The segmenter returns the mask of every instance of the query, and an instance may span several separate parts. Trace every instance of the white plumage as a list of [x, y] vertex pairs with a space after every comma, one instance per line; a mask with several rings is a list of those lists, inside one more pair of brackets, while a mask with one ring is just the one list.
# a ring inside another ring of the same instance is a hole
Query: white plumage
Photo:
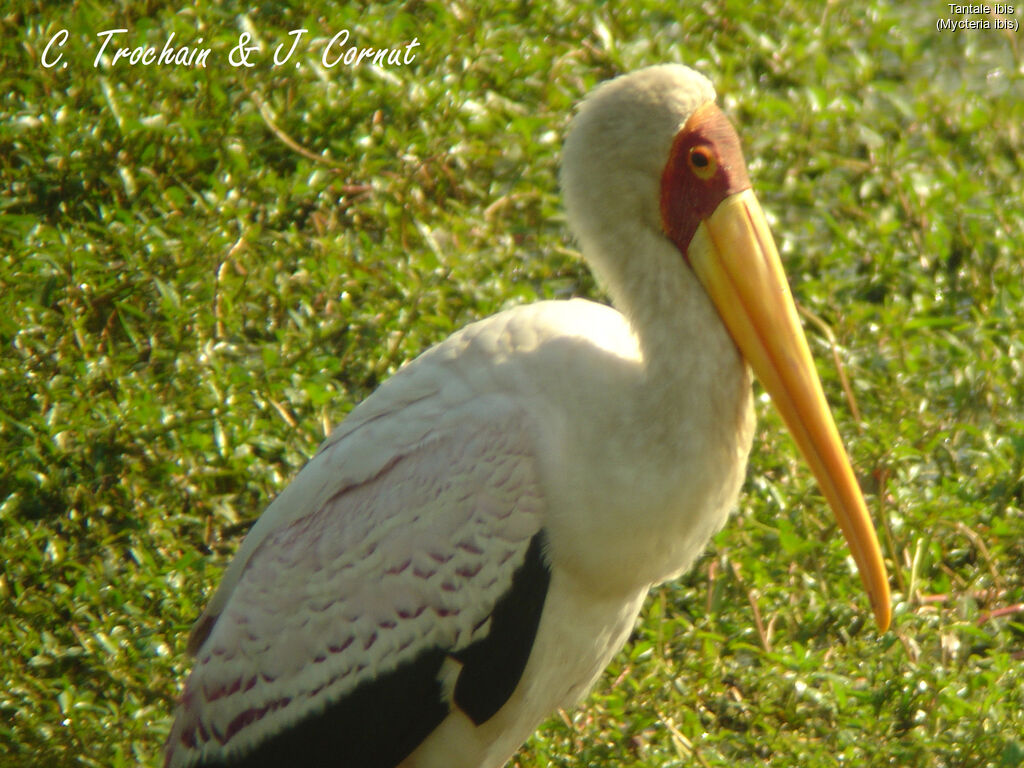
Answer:
[[[252, 528], [195, 630], [196, 660], [167, 748], [166, 766], [223, 765], [303, 764], [305, 746], [339, 766], [499, 767], [554, 708], [578, 701], [627, 637], [649, 587], [687, 570], [737, 500], [754, 423], [748, 369], [703, 286], [664, 232], [660, 209], [662, 175], [674, 139], [698, 106], [715, 98], [709, 81], [682, 66], [654, 67], [605, 85], [583, 105], [566, 146], [563, 180], [570, 220], [587, 256], [620, 311], [586, 301], [546, 302], [510, 310], [467, 327], [407, 365], [350, 414]], [[374, 707], [404, 707], [399, 714], [369, 712]], [[328, 711], [336, 721], [309, 731]]]

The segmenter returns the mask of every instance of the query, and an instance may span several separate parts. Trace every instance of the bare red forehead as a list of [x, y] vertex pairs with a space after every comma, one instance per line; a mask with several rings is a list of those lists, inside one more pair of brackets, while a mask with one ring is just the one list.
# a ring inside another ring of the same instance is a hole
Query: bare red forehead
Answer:
[[[685, 256], [690, 243], [701, 221], [709, 217], [726, 197], [751, 187], [737, 133], [723, 112], [713, 103], [709, 102], [698, 108], [675, 137], [669, 157], [661, 178], [660, 203], [663, 230]], [[714, 160], [714, 173], [708, 178], [700, 178], [691, 164], [694, 151], [705, 152]]]

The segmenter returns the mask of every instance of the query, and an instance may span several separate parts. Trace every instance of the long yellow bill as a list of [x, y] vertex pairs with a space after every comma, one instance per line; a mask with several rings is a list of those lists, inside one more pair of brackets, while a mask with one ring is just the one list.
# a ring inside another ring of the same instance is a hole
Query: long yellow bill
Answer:
[[775, 403], [832, 508], [856, 562], [873, 609], [879, 631], [884, 632], [891, 622], [890, 596], [887, 574], [872, 522], [828, 406], [797, 313], [779, 257], [762, 209], [751, 189], [727, 195], [712, 213], [699, 224], [686, 252], [689, 262], [711, 297], [736, 344]]

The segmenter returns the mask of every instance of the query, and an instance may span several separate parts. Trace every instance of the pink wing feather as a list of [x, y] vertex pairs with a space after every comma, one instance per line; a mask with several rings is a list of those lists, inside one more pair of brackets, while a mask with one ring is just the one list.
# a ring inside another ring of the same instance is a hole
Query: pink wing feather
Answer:
[[[507, 589], [541, 523], [542, 501], [532, 450], [521, 418], [461, 419], [463, 426], [421, 440], [389, 461], [370, 478], [341, 489], [303, 515], [291, 513], [252, 550], [226, 603], [197, 629], [202, 641], [168, 745], [166, 766], [188, 766], [201, 758], [237, 754], [344, 697], [360, 684], [394, 669], [429, 647], [458, 652], [486, 632], [488, 618], [497, 600]], [[352, 434], [325, 444], [321, 456], [367, 436]], [[331, 482], [329, 478], [300, 476], [295, 483]], [[317, 472], [321, 475], [331, 467], [330, 456]]]

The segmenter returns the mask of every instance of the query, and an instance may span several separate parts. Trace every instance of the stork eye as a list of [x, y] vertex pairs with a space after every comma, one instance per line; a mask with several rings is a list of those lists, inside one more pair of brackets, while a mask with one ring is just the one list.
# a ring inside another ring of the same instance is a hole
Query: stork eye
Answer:
[[690, 149], [689, 157], [689, 164], [691, 169], [695, 175], [704, 180], [710, 179], [715, 173], [717, 169], [717, 163], [713, 154], [709, 148], [705, 146], [697, 146]]

